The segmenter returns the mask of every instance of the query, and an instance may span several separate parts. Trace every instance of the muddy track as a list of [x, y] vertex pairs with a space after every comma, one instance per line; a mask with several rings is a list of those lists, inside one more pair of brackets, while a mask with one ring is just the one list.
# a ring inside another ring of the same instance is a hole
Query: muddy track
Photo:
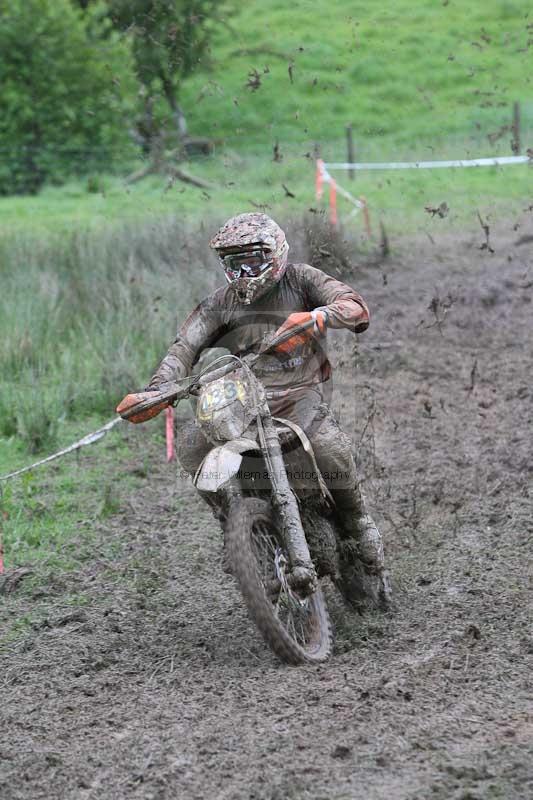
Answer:
[[[252, 627], [231, 578], [222, 572], [220, 533], [189, 485], [162, 462], [162, 447], [153, 443], [154, 427], [129, 434], [142, 450], [153, 448], [153, 468], [144, 492], [124, 499], [119, 513], [95, 527], [89, 547], [86, 533], [79, 532], [80, 547], [88, 550], [84, 568], [74, 573], [52, 574], [39, 570], [32, 586], [2, 597], [1, 633], [9, 632], [15, 619], [31, 612], [32, 624], [0, 647], [0, 751], [2, 799], [183, 798], [248, 798], [254, 800], [380, 798], [524, 798], [533, 795], [533, 650], [531, 576], [533, 454], [531, 448], [531, 270], [525, 253], [502, 237], [494, 255], [478, 250], [478, 241], [458, 240], [444, 248], [421, 243], [383, 268], [367, 268], [356, 283], [374, 309], [373, 326], [355, 353], [349, 334], [336, 334], [339, 368], [334, 404], [347, 426], [352, 424], [366, 493], [385, 534], [387, 555], [395, 579], [399, 609], [395, 615], [352, 617], [330, 595], [337, 645], [332, 661], [319, 667], [287, 668], [275, 660]], [[74, 592], [89, 600], [78, 608], [68, 602]]]

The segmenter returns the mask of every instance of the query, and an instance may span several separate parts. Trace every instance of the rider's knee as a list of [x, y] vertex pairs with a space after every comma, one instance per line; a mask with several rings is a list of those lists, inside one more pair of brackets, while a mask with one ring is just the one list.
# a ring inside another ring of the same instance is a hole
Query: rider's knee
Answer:
[[211, 446], [194, 420], [187, 420], [177, 426], [176, 437], [176, 450], [178, 459], [182, 467], [191, 474], [195, 473], [202, 460], [209, 450]]

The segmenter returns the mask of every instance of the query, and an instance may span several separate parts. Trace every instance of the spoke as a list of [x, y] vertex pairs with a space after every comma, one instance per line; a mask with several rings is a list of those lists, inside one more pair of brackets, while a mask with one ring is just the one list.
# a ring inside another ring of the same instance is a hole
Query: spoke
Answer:
[[[305, 648], [313, 637], [312, 630], [310, 626], [309, 604], [307, 600], [302, 604], [286, 582], [285, 576], [288, 563], [284, 550], [280, 547], [278, 539], [267, 524], [259, 523], [254, 527], [253, 536], [253, 545], [259, 576], [272, 602], [276, 616], [291, 638], [301, 646]], [[281, 585], [276, 596], [271, 587], [277, 583]]]
[[254, 528], [253, 545], [259, 574], [265, 588], [274, 583], [276, 579], [276, 574], [274, 560], [276, 549], [276, 544], [267, 526], [259, 524]]

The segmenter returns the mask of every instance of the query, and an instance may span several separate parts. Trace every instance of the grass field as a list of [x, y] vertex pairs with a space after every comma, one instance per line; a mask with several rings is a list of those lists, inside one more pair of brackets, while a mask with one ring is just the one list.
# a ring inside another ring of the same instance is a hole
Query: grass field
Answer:
[[[221, 30], [213, 55], [217, 66], [212, 75], [197, 74], [189, 81], [183, 98], [193, 132], [233, 139], [256, 144], [315, 141], [324, 144], [342, 138], [345, 124], [353, 124], [363, 160], [381, 155], [393, 144], [403, 155], [417, 145], [436, 148], [485, 144], [487, 134], [508, 122], [508, 105], [515, 100], [522, 100], [529, 125], [533, 117], [533, 100], [528, 66], [533, 27], [525, 5], [517, 0], [467, 3], [399, 0], [376, 5], [350, 0], [297, 0], [289, 5], [278, 0], [262, 3], [253, 0], [228, 19], [228, 27]], [[258, 89], [247, 88], [248, 76], [254, 68], [260, 76]]]
[[[303, 214], [307, 209], [327, 208], [327, 191], [321, 203], [316, 203], [314, 185], [315, 161], [297, 155], [277, 164], [248, 155], [227, 153], [222, 161], [217, 157], [189, 165], [189, 171], [210, 181], [213, 188], [206, 190], [178, 183], [167, 189], [167, 179], [162, 176], [148, 177], [141, 183], [128, 187], [118, 177], [103, 178], [104, 191], [96, 194], [87, 193], [85, 181], [72, 182], [64, 187], [48, 187], [37, 197], [0, 198], [0, 237], [9, 240], [48, 236], [50, 232], [64, 234], [80, 229], [96, 231], [107, 227], [111, 221], [121, 224], [140, 220], [157, 225], [161, 219], [209, 221], [216, 225], [229, 215], [259, 208], [282, 221]], [[411, 232], [423, 229], [429, 224], [425, 206], [435, 206], [446, 200], [451, 212], [445, 224], [462, 226], [475, 218], [477, 209], [485, 216], [517, 213], [532, 201], [531, 168], [527, 165], [512, 166], [463, 169], [416, 170], [358, 172], [353, 182], [344, 171], [335, 175], [341, 185], [354, 195], [366, 197], [373, 221], [382, 220], [391, 232]], [[340, 222], [355, 235], [363, 234], [361, 219], [349, 220], [352, 205], [340, 196], [338, 200]], [[295, 196], [289, 198], [284, 186]], [[205, 229], [205, 241], [211, 230]], [[412, 161], [420, 157], [412, 153]]]
[[[88, 535], [91, 523], [115, 512], [119, 488], [135, 479], [133, 475], [113, 474], [113, 461], [128, 456], [127, 442], [117, 433], [94, 448], [64, 457], [45, 467], [28, 473], [4, 485], [0, 498], [1, 532], [8, 565], [12, 567], [35, 559], [44, 560], [49, 567], [60, 566], [66, 570], [76, 564], [76, 553], [69, 549], [68, 541], [73, 532], [83, 527]], [[15, 465], [25, 465], [28, 461], [27, 449], [12, 437], [0, 441], [0, 473], [5, 473]], [[59, 423], [55, 446], [67, 445], [90, 429], [99, 427], [100, 419], [88, 417], [81, 423]], [[107, 477], [102, 476], [107, 471]]]
[[[219, 26], [213, 47], [211, 71], [203, 67], [184, 84], [182, 100], [192, 135], [209, 136], [216, 145], [213, 156], [189, 164], [188, 169], [211, 184], [207, 191], [177, 182], [170, 186], [165, 176], [150, 178], [128, 187], [120, 177], [100, 176], [100, 192], [88, 193], [86, 180], [48, 188], [35, 198], [0, 198], [0, 235], [100, 226], [104, 222], [168, 214], [199, 218], [217, 218], [258, 205], [281, 217], [314, 206], [314, 157], [317, 151], [328, 161], [346, 160], [345, 125], [352, 124], [358, 161], [412, 160], [487, 156], [511, 153], [512, 103], [520, 101], [522, 118], [522, 152], [533, 143], [533, 94], [529, 65], [533, 25], [522, 2], [476, 1], [465, 6], [452, 2], [395, 0], [380, 6], [345, 0], [297, 0], [289, 6], [276, 0], [261, 4], [254, 0], [226, 17], [226, 25]], [[373, 212], [395, 230], [418, 230], [424, 223], [424, 206], [448, 202], [452, 219], [461, 224], [478, 208], [485, 214], [518, 208], [530, 195], [531, 174], [525, 166], [498, 169], [360, 173], [352, 184], [345, 173], [337, 177], [354, 193], [365, 195]], [[273, 148], [277, 142], [282, 161], [273, 162]], [[341, 199], [340, 218], [350, 209]]]

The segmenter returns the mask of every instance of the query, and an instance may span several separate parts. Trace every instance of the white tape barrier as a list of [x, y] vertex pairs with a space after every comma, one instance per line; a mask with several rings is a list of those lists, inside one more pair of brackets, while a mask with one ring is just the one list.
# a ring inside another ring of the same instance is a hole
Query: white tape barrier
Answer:
[[330, 220], [333, 226], [337, 226], [337, 192], [353, 205], [352, 213], [348, 216], [352, 217], [357, 214], [360, 210], [363, 210], [365, 227], [369, 236], [371, 235], [369, 213], [365, 198], [356, 198], [339, 184], [329, 173], [323, 161], [318, 159], [316, 165], [316, 197], [319, 202], [322, 196], [324, 184], [329, 184], [329, 198]]
[[505, 157], [482, 158], [467, 160], [400, 162], [371, 162], [349, 163], [345, 162], [341, 163], [323, 163], [324, 172], [327, 174], [327, 169], [348, 170], [371, 170], [404, 169], [459, 168], [490, 166], [521, 164], [533, 164], [533, 158], [529, 156], [507, 156]]
[[365, 225], [368, 235], [371, 236], [369, 211], [365, 198], [357, 199], [335, 181], [328, 170], [384, 170], [407, 169], [460, 168], [491, 166], [503, 166], [519, 164], [528, 164], [533, 165], [533, 152], [529, 149], [526, 156], [508, 156], [460, 160], [401, 162], [361, 162], [357, 163], [343, 162], [325, 162], [318, 158], [316, 164], [316, 198], [320, 201], [323, 191], [323, 186], [326, 182], [330, 187], [329, 197], [330, 219], [333, 226], [337, 226], [336, 194], [340, 194], [352, 203], [354, 207], [350, 216], [357, 214], [359, 210], [363, 209], [365, 218]]
[[30, 471], [39, 466], [52, 461], [62, 456], [77, 450], [85, 446], [95, 443], [105, 436], [118, 423], [123, 421], [121, 417], [116, 417], [98, 430], [85, 436], [68, 447], [61, 450], [52, 455], [38, 461], [30, 465], [3, 476], [0, 476], [0, 481], [4, 481]]
[[352, 195], [336, 182], [336, 189], [338, 193], [346, 199], [353, 203], [354, 207], [355, 207], [352, 213], [356, 213], [364, 207], [364, 203], [360, 200], [352, 196]]
[[[360, 200], [352, 195], [335, 181], [336, 191], [348, 200], [355, 206], [354, 213], [363, 208], [365, 204]], [[323, 182], [330, 183], [334, 180], [328, 172], [326, 168], [325, 169], [326, 165], [322, 163], [321, 167], [322, 177]]]

